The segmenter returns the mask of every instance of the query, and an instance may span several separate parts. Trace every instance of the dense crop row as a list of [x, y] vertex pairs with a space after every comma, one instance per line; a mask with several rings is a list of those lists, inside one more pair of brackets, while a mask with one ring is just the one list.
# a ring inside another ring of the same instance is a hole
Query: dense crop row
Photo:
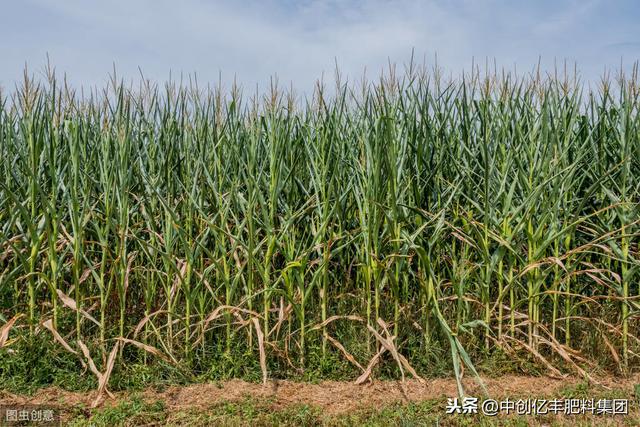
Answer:
[[[638, 304], [640, 165], [640, 92], [637, 75], [602, 81], [594, 90], [564, 76], [471, 75], [447, 82], [436, 73], [412, 66], [401, 78], [391, 75], [363, 87], [338, 84], [329, 97], [320, 85], [307, 102], [273, 87], [265, 96], [244, 100], [239, 90], [198, 89], [195, 84], [129, 87], [114, 81], [106, 91], [84, 96], [51, 80], [39, 86], [31, 81], [0, 99], [0, 309], [5, 321], [19, 314], [20, 335], [44, 334], [73, 348], [84, 343], [106, 356], [119, 336], [172, 363], [197, 365], [211, 353], [246, 344], [257, 358], [280, 359], [299, 369], [308, 364], [309, 354], [357, 354], [363, 366], [379, 350], [408, 355], [412, 365], [420, 353], [449, 354], [455, 374], [497, 351], [528, 355], [542, 364], [575, 368], [599, 357], [624, 370], [636, 361]], [[362, 345], [336, 338], [347, 328], [360, 331]]]

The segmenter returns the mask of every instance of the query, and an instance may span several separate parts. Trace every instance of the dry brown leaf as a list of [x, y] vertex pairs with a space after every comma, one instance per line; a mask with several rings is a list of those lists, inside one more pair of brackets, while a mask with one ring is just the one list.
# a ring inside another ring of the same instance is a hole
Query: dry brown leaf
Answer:
[[[411, 366], [405, 357], [397, 351], [393, 343], [393, 339], [390, 338], [388, 339], [383, 338], [374, 328], [369, 325], [367, 327], [374, 336], [392, 355], [397, 362], [400, 368], [404, 380], [404, 373], [401, 367], [404, 367], [414, 378], [418, 379], [419, 382], [424, 383], [424, 379], [418, 375], [416, 371]], [[380, 319], [378, 319], [378, 322], [381, 326], [385, 324], [384, 328], [386, 329], [386, 324]]]
[[92, 270], [90, 269], [92, 268], [86, 268], [80, 277], [78, 283], [81, 284], [88, 278]]
[[562, 373], [543, 357], [540, 353], [524, 342], [508, 335], [503, 335], [503, 339], [508, 339], [512, 340], [527, 350], [547, 367], [552, 374], [552, 376], [563, 379], [567, 376], [562, 374]]
[[176, 276], [174, 280], [173, 284], [170, 290], [169, 294], [171, 301], [175, 297], [176, 293], [180, 286], [186, 274], [187, 264], [185, 261], [178, 259], [177, 263], [179, 266], [179, 272]]
[[102, 378], [101, 389], [98, 391], [105, 391], [112, 371], [115, 364], [115, 360], [120, 343], [116, 342], [113, 347], [108, 358], [106, 368]]
[[621, 361], [617, 352], [614, 347], [603, 332], [601, 335], [605, 344], [608, 348], [612, 356], [620, 369], [621, 366]]
[[560, 258], [556, 257], [549, 257], [550, 260], [557, 265], [563, 270], [566, 272], [567, 272], [567, 270], [564, 264]]
[[7, 343], [10, 330], [18, 319], [23, 316], [22, 314], [18, 314], [13, 317], [0, 328], [0, 348], [3, 348]]
[[137, 252], [134, 251], [129, 255], [124, 279], [124, 290], [125, 294], [126, 294], [129, 284], [129, 278], [131, 270], [131, 266]]
[[387, 350], [385, 347], [382, 347], [378, 353], [371, 359], [367, 367], [361, 375], [356, 380], [354, 384], [359, 385], [363, 383], [369, 379], [373, 369], [378, 362], [379, 362], [380, 358]]
[[117, 338], [120, 342], [131, 344], [153, 355], [161, 358], [166, 361], [170, 359], [159, 350], [155, 347], [133, 340], [125, 338]]
[[69, 345], [55, 329], [53, 326], [51, 318], [43, 323], [42, 322], [42, 326], [49, 330], [53, 335], [55, 340], [59, 342], [67, 351], [73, 354], [79, 354], [75, 350], [70, 347]]
[[93, 360], [87, 347], [82, 341], [78, 341], [78, 345], [79, 345], [85, 358], [87, 359], [90, 369], [98, 379], [98, 388], [96, 397], [91, 406], [93, 408], [97, 407], [101, 402], [105, 394], [112, 398], [115, 396], [106, 388], [115, 363], [115, 359], [120, 345], [120, 341], [115, 343], [108, 357], [106, 364], [104, 373], [101, 373], [97, 368]]
[[287, 320], [293, 308], [293, 307], [290, 303], [284, 308], [284, 302], [282, 296], [280, 299], [280, 304], [278, 310], [278, 321], [269, 332], [268, 337], [272, 335], [275, 332], [277, 336], [283, 323]]
[[81, 350], [85, 358], [87, 359], [88, 365], [92, 373], [100, 380], [102, 374], [100, 373], [95, 364], [86, 345], [80, 340], [78, 340], [77, 343]]
[[82, 315], [82, 316], [91, 321], [100, 327], [100, 323], [93, 317], [89, 313], [82, 309], [79, 310], [76, 301], [67, 295], [63, 293], [60, 289], [56, 289], [57, 294], [58, 296], [65, 306], [75, 311], [79, 311]]
[[361, 317], [353, 315], [346, 315], [342, 316], [338, 315], [334, 315], [326, 319], [326, 320], [310, 329], [312, 331], [320, 329], [325, 326], [334, 321], [339, 320], [349, 320], [362, 322], [364, 321]]
[[550, 341], [538, 335], [533, 335], [537, 338], [542, 342], [546, 344], [553, 349], [567, 362], [584, 378], [587, 378], [590, 382], [594, 383], [595, 382], [591, 376], [583, 369], [575, 363], [571, 357], [563, 347], [554, 338], [550, 336]]
[[402, 382], [403, 384], [405, 381], [405, 376], [403, 366], [398, 353], [395, 347], [392, 342], [389, 342], [384, 338], [372, 327], [369, 324], [367, 327], [374, 336], [378, 342], [391, 353], [392, 357], [395, 359], [399, 369], [400, 369]]
[[525, 275], [528, 272], [540, 266], [545, 264], [545, 262], [535, 262], [528, 265], [519, 273], [517, 277], [521, 277]]
[[339, 349], [346, 358], [349, 361], [363, 371], [365, 371], [365, 370], [350, 353], [348, 353], [342, 344], [328, 334], [324, 335], [330, 343], [331, 342], [335, 347]]
[[160, 314], [168, 312], [167, 310], [158, 310], [145, 316], [137, 325], [134, 331], [133, 335], [134, 339], [140, 332], [144, 326], [152, 317], [157, 315]]
[[267, 381], [267, 375], [268, 377], [266, 362], [266, 356], [264, 344], [264, 336], [259, 323], [258, 319], [254, 317], [252, 319], [256, 332], [258, 340], [259, 351], [260, 355], [260, 365], [262, 373], [263, 380], [263, 384], [266, 385]]

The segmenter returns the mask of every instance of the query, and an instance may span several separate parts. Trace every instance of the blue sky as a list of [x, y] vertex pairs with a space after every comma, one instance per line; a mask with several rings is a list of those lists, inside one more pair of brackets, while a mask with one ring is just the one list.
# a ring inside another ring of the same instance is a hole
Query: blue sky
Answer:
[[551, 68], [554, 62], [576, 61], [584, 79], [595, 82], [605, 67], [629, 66], [640, 57], [640, 0], [545, 0], [539, 1], [473, 0], [342, 0], [265, 0], [261, 1], [147, 0], [18, 0], [5, 3], [0, 21], [0, 86], [10, 88], [20, 79], [25, 62], [36, 75], [43, 71], [47, 53], [58, 72], [66, 72], [70, 81], [77, 85], [103, 85], [115, 64], [120, 75], [132, 80], [139, 76], [138, 67], [151, 79], [162, 81], [173, 75], [196, 73], [200, 82], [216, 82], [221, 74], [223, 82], [230, 83], [234, 77], [247, 89], [254, 90], [256, 83], [264, 87], [271, 75], [277, 74], [281, 83], [305, 91], [323, 74], [331, 81], [336, 62], [349, 80], [360, 79], [365, 68], [368, 76], [375, 77], [389, 61], [405, 64], [414, 48], [417, 57], [431, 63], [437, 52], [439, 65], [454, 74], [469, 68], [472, 58], [484, 65], [486, 57], [506, 68], [530, 71], [541, 55], [543, 66]]

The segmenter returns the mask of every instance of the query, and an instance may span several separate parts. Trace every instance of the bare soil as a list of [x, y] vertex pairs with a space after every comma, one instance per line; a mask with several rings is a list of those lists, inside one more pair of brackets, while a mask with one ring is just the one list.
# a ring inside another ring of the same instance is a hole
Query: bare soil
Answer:
[[[293, 405], [304, 404], [320, 407], [327, 415], [337, 415], [361, 409], [379, 408], [396, 403], [422, 401], [457, 396], [457, 389], [455, 379], [432, 379], [422, 383], [411, 378], [403, 384], [399, 381], [375, 381], [362, 385], [356, 385], [351, 382], [326, 381], [315, 384], [286, 381], [271, 381], [265, 386], [240, 380], [185, 386], [171, 386], [161, 391], [147, 390], [141, 393], [142, 397], [151, 401], [163, 400], [168, 410], [206, 409], [218, 404], [243, 400], [248, 398], [269, 400], [276, 410]], [[523, 398], [558, 395], [569, 387], [577, 385], [585, 381], [579, 377], [555, 378], [510, 375], [483, 379], [489, 395], [493, 398]], [[0, 405], [45, 404], [63, 406], [78, 406], [89, 407], [96, 397], [96, 393], [71, 392], [53, 388], [40, 389], [34, 396], [18, 396], [0, 390]], [[625, 377], [601, 377], [595, 379], [602, 388], [623, 391], [632, 399], [634, 395], [634, 385], [640, 383], [640, 373]], [[483, 394], [475, 380], [467, 377], [464, 381], [466, 394], [479, 397]], [[106, 398], [101, 405], [113, 405], [128, 398], [131, 392], [114, 393], [115, 399]]]

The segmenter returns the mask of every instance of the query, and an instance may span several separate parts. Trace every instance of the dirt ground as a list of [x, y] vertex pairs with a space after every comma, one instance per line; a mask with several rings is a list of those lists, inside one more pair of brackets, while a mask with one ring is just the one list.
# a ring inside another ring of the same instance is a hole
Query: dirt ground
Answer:
[[[455, 379], [439, 379], [427, 380], [423, 383], [410, 378], [404, 385], [399, 381], [375, 381], [361, 385], [348, 382], [325, 381], [316, 384], [285, 381], [271, 381], [265, 386], [240, 380], [234, 380], [218, 383], [166, 387], [163, 391], [148, 390], [141, 393], [143, 398], [151, 400], [163, 400], [168, 410], [205, 409], [219, 403], [239, 401], [249, 398], [258, 399], [269, 399], [275, 409], [301, 404], [312, 405], [321, 408], [325, 414], [337, 415], [364, 408], [378, 408], [400, 402], [416, 402], [447, 397], [456, 397], [457, 391]], [[557, 379], [546, 377], [514, 376], [483, 379], [489, 395], [493, 398], [524, 398], [558, 394], [569, 387], [584, 383], [583, 379], [576, 377]], [[48, 404], [53, 405], [90, 407], [96, 396], [96, 392], [85, 393], [64, 391], [56, 388], [45, 388], [30, 396], [17, 396], [0, 390], [0, 405]], [[595, 379], [604, 390], [619, 390], [633, 398], [635, 385], [640, 383], [640, 373], [627, 377], [604, 377]], [[483, 393], [474, 379], [468, 378], [464, 380], [466, 394], [481, 397]], [[128, 398], [128, 392], [114, 393], [115, 399], [107, 398], [100, 404], [108, 406]]]

